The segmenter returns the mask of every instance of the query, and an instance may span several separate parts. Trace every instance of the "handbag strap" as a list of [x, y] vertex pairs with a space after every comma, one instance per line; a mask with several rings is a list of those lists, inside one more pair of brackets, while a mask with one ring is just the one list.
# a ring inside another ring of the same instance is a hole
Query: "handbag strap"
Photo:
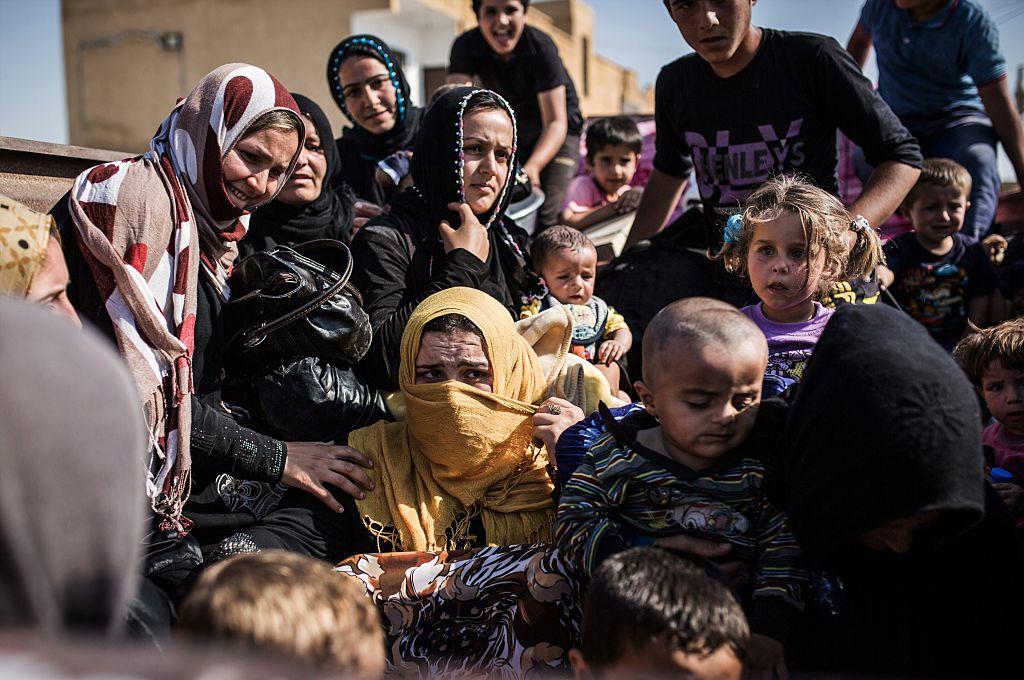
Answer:
[[[306, 316], [319, 306], [339, 293], [348, 283], [354, 267], [353, 255], [344, 243], [331, 239], [319, 239], [292, 247], [278, 246], [274, 251], [288, 251], [297, 261], [310, 270], [328, 279], [336, 280], [320, 294], [293, 310], [271, 321], [262, 323], [257, 327], [241, 334], [242, 350], [249, 351], [264, 341], [268, 335], [293, 322]], [[346, 264], [343, 272], [338, 273], [301, 253], [307, 250], [319, 250], [326, 248], [344, 251], [346, 258]], [[235, 344], [233, 338], [229, 345]]]

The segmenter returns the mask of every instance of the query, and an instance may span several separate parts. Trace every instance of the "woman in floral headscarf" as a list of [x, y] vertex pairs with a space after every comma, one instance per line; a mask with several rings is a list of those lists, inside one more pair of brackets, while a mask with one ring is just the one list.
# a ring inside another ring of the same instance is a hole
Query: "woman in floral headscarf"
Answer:
[[[193, 537], [201, 544], [215, 543], [242, 524], [254, 522], [263, 505], [239, 489], [234, 479], [286, 484], [329, 496], [320, 483], [326, 482], [355, 491], [357, 485], [337, 472], [343, 460], [362, 460], [345, 447], [281, 442], [239, 426], [221, 407], [224, 334], [221, 307], [230, 294], [226, 283], [239, 239], [245, 235], [251, 211], [274, 198], [296, 165], [304, 129], [296, 104], [285, 87], [264, 70], [247, 64], [229, 64], [212, 71], [169, 113], [143, 156], [98, 166], [78, 176], [68, 198], [52, 211], [61, 228], [72, 281], [71, 296], [76, 308], [115, 340], [137, 384], [149, 428], [150, 461], [147, 488], [153, 510], [160, 519], [160, 536], [176, 547], [194, 525]], [[182, 559], [188, 569], [201, 559], [193, 550]], [[193, 485], [200, 491], [186, 507]]]

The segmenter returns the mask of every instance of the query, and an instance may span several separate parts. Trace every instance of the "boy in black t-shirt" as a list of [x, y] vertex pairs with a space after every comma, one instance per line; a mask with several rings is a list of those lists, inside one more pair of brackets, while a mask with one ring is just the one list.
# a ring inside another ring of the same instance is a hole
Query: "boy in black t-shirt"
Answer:
[[861, 146], [877, 168], [850, 211], [877, 225], [889, 217], [915, 182], [921, 160], [919, 146], [871, 86], [854, 61], [835, 40], [820, 35], [763, 29], [750, 24], [754, 0], [663, 0], [667, 10], [694, 53], [663, 67], [656, 85], [657, 138], [653, 172], [647, 184], [628, 242], [632, 244], [656, 234], [664, 225], [694, 169], [709, 228], [708, 236], [711, 247], [720, 246], [726, 213], [736, 212], [747, 196], [769, 177], [785, 173], [802, 173], [820, 188], [837, 193], [837, 128]]
[[879, 268], [879, 281], [883, 287], [888, 287], [902, 308], [928, 329], [934, 339], [950, 352], [967, 330], [969, 321], [979, 327], [1002, 320], [995, 317], [1002, 308], [996, 273], [982, 244], [972, 242], [961, 233], [972, 183], [971, 176], [964, 167], [949, 159], [926, 159], [920, 178], [905, 200], [901, 212], [914, 224], [914, 232], [897, 236], [884, 247], [888, 267]]
[[541, 228], [557, 224], [566, 188], [576, 171], [583, 121], [576, 90], [553, 41], [547, 34], [525, 23], [530, 0], [473, 0], [473, 9], [479, 25], [457, 37], [450, 51], [447, 83], [470, 85], [476, 76], [483, 86], [496, 92], [508, 100], [516, 115], [519, 136], [517, 157], [535, 187], [543, 189], [546, 197], [539, 216]]

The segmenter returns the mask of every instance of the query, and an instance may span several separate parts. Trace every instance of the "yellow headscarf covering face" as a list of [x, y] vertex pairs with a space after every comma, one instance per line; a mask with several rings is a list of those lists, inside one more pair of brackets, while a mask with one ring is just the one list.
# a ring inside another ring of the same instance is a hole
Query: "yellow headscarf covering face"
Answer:
[[25, 297], [32, 283], [42, 266], [46, 256], [50, 233], [53, 222], [49, 215], [38, 213], [18, 202], [5, 196], [0, 196], [0, 293], [17, 297]]
[[[536, 542], [549, 539], [553, 517], [552, 485], [546, 470], [548, 459], [545, 450], [533, 445], [531, 417], [544, 392], [544, 377], [535, 353], [519, 335], [507, 310], [489, 295], [475, 289], [455, 288], [434, 294], [418, 306], [410, 318], [402, 338], [399, 383], [406, 405], [406, 420], [399, 423], [380, 423], [351, 433], [349, 443], [375, 461], [371, 473], [376, 489], [356, 504], [368, 527], [408, 550], [437, 550], [457, 548], [468, 539], [469, 521], [479, 513], [489, 545]], [[431, 320], [450, 314], [464, 315], [481, 330], [493, 377], [493, 393], [455, 382], [415, 385], [415, 362], [424, 328]], [[393, 527], [394, 534], [382, 528]]]

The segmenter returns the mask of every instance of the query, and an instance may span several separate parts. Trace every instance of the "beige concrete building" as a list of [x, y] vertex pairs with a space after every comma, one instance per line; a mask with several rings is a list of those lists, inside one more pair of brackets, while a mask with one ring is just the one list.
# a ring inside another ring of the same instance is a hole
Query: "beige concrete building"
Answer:
[[[476, 24], [468, 0], [62, 0], [62, 12], [70, 144], [135, 152], [145, 149], [156, 127], [179, 96], [184, 96], [200, 78], [221, 63], [248, 62], [265, 67], [290, 88], [319, 101], [337, 129], [344, 121], [329, 95], [324, 71], [329, 51], [346, 35], [365, 32], [379, 35], [400, 52], [416, 103], [420, 104], [443, 79], [451, 42], [460, 33]], [[552, 36], [577, 87], [585, 116], [653, 112], [653, 91], [639, 88], [636, 72], [593, 53], [594, 10], [581, 0], [553, 0], [531, 4], [528, 21]]]

